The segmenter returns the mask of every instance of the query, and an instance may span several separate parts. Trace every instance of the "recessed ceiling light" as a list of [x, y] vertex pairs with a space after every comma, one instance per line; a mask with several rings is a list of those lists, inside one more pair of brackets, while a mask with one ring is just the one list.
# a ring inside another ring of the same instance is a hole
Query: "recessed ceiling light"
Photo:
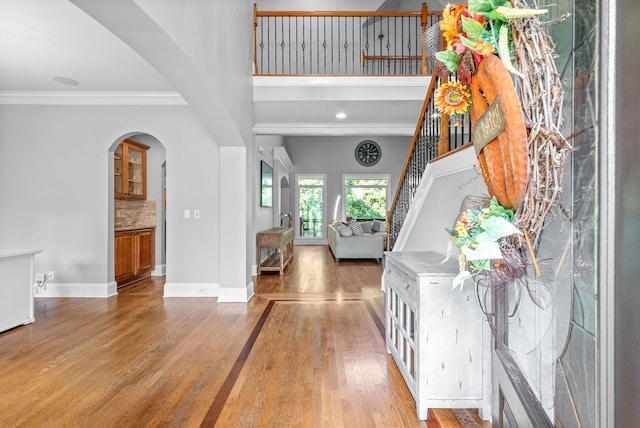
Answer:
[[340, 112], [336, 114], [336, 118], [341, 119], [342, 119], [346, 118], [346, 114], [342, 112]]
[[53, 76], [53, 80], [59, 83], [70, 86], [76, 86], [80, 83], [76, 80], [68, 77], [62, 76]]

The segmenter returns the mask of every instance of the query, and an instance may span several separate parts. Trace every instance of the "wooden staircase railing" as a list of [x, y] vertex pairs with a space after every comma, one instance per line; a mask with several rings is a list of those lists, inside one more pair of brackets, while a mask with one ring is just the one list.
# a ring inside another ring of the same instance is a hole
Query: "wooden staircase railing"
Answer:
[[468, 114], [454, 117], [439, 113], [435, 106], [434, 100], [435, 92], [442, 83], [452, 78], [444, 68], [436, 66], [423, 105], [397, 190], [387, 216], [387, 252], [392, 250], [408, 213], [421, 180], [428, 163], [433, 161], [437, 158], [470, 143], [471, 128]]
[[254, 75], [427, 75], [433, 71], [439, 32], [438, 23], [442, 15], [441, 11], [428, 11], [424, 2], [420, 11], [261, 11], [254, 3]]

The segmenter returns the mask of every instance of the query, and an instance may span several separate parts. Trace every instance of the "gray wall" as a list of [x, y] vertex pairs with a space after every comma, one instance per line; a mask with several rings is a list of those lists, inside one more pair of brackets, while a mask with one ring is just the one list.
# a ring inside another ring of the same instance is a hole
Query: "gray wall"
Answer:
[[[154, 136], [166, 149], [167, 163], [172, 169], [167, 181], [168, 195], [167, 258], [170, 262], [167, 271], [167, 282], [211, 282], [216, 280], [219, 267], [219, 249], [216, 245], [219, 219], [218, 177], [219, 148], [186, 107], [64, 106], [0, 106], [0, 193], [2, 197], [0, 208], [0, 239], [4, 248], [41, 248], [45, 251], [36, 258], [36, 272], [56, 271], [55, 283], [78, 284], [103, 284], [113, 280], [113, 210], [108, 209], [113, 198], [112, 161], [109, 149], [123, 137], [142, 132]], [[183, 220], [182, 212], [188, 208], [200, 208], [201, 220]]]
[[640, 250], [640, 227], [637, 222], [640, 217], [640, 151], [637, 125], [640, 114], [640, 105], [637, 101], [637, 94], [640, 89], [636, 73], [627, 71], [640, 69], [640, 59], [634, 53], [640, 41], [637, 25], [637, 18], [640, 14], [640, 4], [635, 0], [612, 0], [617, 6], [617, 42], [614, 61], [619, 69], [613, 77], [616, 86], [612, 101], [615, 112], [615, 121], [609, 124], [615, 138], [609, 145], [609, 155], [615, 155], [615, 196], [615, 213], [608, 213], [615, 216], [615, 229], [608, 231], [608, 237], [615, 240], [615, 268], [615, 283], [602, 283], [603, 288], [615, 287], [614, 306], [608, 308], [614, 312], [615, 368], [615, 389], [612, 394], [615, 398], [615, 426], [633, 426], [638, 424], [638, 405], [640, 398], [640, 311], [640, 291], [638, 286], [640, 275], [640, 265], [638, 261]]
[[[331, 222], [333, 218], [333, 212], [337, 196], [342, 194], [342, 174], [391, 174], [391, 181], [389, 203], [394, 196], [410, 145], [410, 137], [403, 137], [350, 136], [346, 137], [286, 137], [284, 145], [294, 165], [294, 174], [301, 174], [316, 173], [327, 174], [327, 221]], [[380, 145], [382, 154], [379, 162], [371, 167], [364, 167], [357, 163], [354, 154], [356, 145], [364, 139], [370, 139], [375, 141]], [[295, 195], [291, 193], [291, 204], [293, 209], [295, 202]], [[291, 185], [291, 192], [295, 191], [294, 181]], [[342, 205], [338, 211], [339, 218], [342, 211]]]
[[[245, 176], [246, 168], [236, 168], [220, 178], [222, 147], [235, 146], [242, 150], [229, 152], [234, 161], [239, 158], [248, 166], [254, 163], [252, 125], [252, 33], [236, 23], [251, 21], [252, 5], [247, 2], [216, 2], [197, 0], [180, 3], [139, 0], [136, 4], [145, 10], [143, 14], [130, 3], [120, 5], [137, 14], [144, 29], [151, 29], [165, 45], [148, 47], [146, 34], [129, 34], [114, 22], [112, 9], [107, 10], [93, 3], [77, 1], [80, 6], [124, 41], [128, 41], [190, 102], [190, 106], [0, 105], [0, 196], [0, 245], [5, 248], [41, 248], [45, 251], [36, 258], [36, 272], [56, 271], [55, 283], [77, 289], [91, 285], [104, 288], [113, 280], [113, 184], [112, 175], [113, 161], [109, 150], [123, 138], [140, 133], [148, 134], [164, 148], [169, 173], [167, 179], [167, 282], [176, 285], [207, 284], [242, 288], [249, 288], [251, 272], [247, 257], [253, 253], [252, 215], [253, 179]], [[221, 215], [234, 205], [233, 221], [242, 225], [243, 234], [225, 234], [220, 231]], [[233, 195], [221, 191], [221, 182], [243, 184]], [[201, 219], [184, 219], [183, 211], [200, 209]], [[170, 48], [164, 57], [155, 51], [164, 47]], [[175, 65], [170, 58], [183, 58]], [[239, 192], [244, 203], [238, 203]], [[151, 161], [156, 164], [154, 151]]]
[[[279, 184], [278, 178], [274, 175], [277, 173], [273, 155], [273, 147], [277, 147], [282, 145], [282, 136], [255, 136], [255, 143], [256, 160], [251, 171], [255, 173], [256, 179], [252, 181], [253, 190], [253, 196], [252, 204], [257, 208], [255, 209], [256, 217], [254, 223], [256, 232], [274, 227], [276, 221], [279, 221], [279, 208], [275, 206], [276, 202], [275, 194], [276, 188]], [[263, 160], [274, 169], [273, 189], [274, 195], [274, 207], [261, 207], [260, 204], [260, 162]], [[263, 147], [264, 153], [258, 152], [258, 147]]]

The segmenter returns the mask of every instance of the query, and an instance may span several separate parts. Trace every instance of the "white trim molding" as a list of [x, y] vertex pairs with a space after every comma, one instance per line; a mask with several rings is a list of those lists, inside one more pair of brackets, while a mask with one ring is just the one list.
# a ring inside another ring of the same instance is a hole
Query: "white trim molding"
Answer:
[[170, 283], [166, 282], [164, 288], [164, 293], [163, 297], [217, 297], [219, 290], [219, 284], [213, 283]]
[[85, 91], [81, 92], [61, 91], [0, 91], [0, 105], [166, 105], [187, 105], [187, 103], [181, 95], [174, 91], [149, 91], [143, 92], [123, 91], [119, 92], [107, 91]]
[[165, 264], [161, 264], [159, 265], [155, 265], [154, 271], [153, 269], [150, 276], [155, 277], [165, 276], [166, 274], [166, 266]]
[[105, 298], [117, 295], [117, 283], [114, 281], [104, 283], [47, 283], [46, 288], [41, 288], [35, 287], [34, 297], [62, 297], [85, 298]]
[[244, 287], [220, 287], [218, 294], [218, 302], [231, 303], [244, 303], [249, 301], [253, 297], [254, 293], [254, 285], [252, 280]]
[[318, 135], [325, 136], [360, 136], [365, 135], [388, 136], [411, 136], [415, 133], [416, 123], [410, 123], [359, 123], [347, 124], [325, 123], [255, 123], [253, 127], [253, 133], [261, 135], [287, 135], [310, 136]]

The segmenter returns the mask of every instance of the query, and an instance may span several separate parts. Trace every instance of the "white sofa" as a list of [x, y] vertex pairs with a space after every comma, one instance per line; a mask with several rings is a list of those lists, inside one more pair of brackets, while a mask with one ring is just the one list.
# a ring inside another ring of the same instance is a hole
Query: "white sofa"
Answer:
[[383, 222], [379, 222], [378, 230], [374, 230], [370, 220], [368, 226], [362, 222], [358, 222], [364, 228], [364, 232], [361, 236], [352, 235], [343, 237], [338, 229], [342, 225], [349, 226], [342, 222], [336, 221], [328, 226], [328, 240], [329, 246], [337, 262], [341, 259], [366, 259], [373, 258], [378, 260], [382, 260], [386, 237], [386, 228]]

